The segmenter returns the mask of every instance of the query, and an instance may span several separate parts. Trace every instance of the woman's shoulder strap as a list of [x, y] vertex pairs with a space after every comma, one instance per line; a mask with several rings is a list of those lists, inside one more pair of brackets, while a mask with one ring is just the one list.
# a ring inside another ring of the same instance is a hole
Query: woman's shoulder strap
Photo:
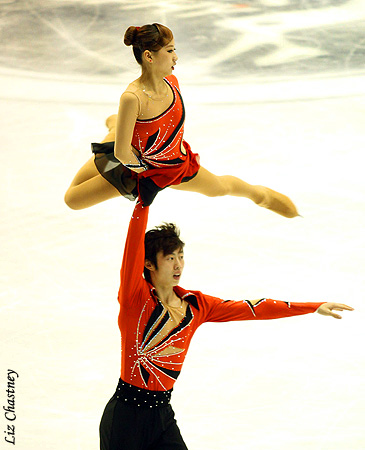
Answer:
[[179, 89], [180, 89], [179, 86], [178, 80], [177, 80], [176, 76], [172, 75], [168, 76], [166, 78], [167, 82], [168, 81], [174, 86]]

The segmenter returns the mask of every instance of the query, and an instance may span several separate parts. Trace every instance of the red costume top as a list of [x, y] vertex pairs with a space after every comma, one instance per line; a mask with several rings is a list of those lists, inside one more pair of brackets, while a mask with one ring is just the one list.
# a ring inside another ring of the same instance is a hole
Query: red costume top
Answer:
[[121, 270], [121, 283], [118, 296], [120, 307], [118, 322], [121, 334], [121, 379], [137, 387], [152, 390], [167, 390], [171, 389], [180, 372], [192, 337], [197, 328], [204, 322], [219, 322], [245, 320], [270, 319], [299, 315], [315, 312], [322, 303], [290, 303], [267, 299], [263, 299], [254, 305], [249, 301], [227, 301], [195, 291], [187, 291], [177, 285], [174, 289], [176, 294], [183, 300], [182, 308], [170, 307], [157, 298], [154, 287], [143, 278], [145, 253], [144, 248], [144, 239], [148, 216], [149, 207], [143, 207], [138, 201], [132, 215], [127, 236]]
[[147, 171], [143, 172], [138, 175], [138, 179], [148, 178], [153, 179], [154, 183], [161, 188], [171, 185], [176, 185], [181, 183], [184, 179], [188, 179], [195, 175], [199, 168], [199, 156], [191, 152], [190, 145], [183, 139], [185, 116], [185, 111], [184, 104], [179, 89], [179, 85], [176, 77], [172, 75], [164, 79], [171, 89], [173, 93], [173, 101], [169, 108], [157, 117], [145, 120], [137, 119], [132, 140], [132, 145], [140, 152], [142, 161], [146, 163], [150, 167]]

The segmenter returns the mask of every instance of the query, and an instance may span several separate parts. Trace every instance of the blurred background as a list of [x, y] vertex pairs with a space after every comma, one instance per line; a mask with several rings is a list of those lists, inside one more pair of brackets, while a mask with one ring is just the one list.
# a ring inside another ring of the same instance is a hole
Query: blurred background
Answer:
[[0, 0], [0, 118], [1, 217], [0, 316], [0, 405], [7, 407], [7, 370], [17, 371], [15, 400], [16, 420], [10, 424], [3, 413], [0, 424], [6, 438], [7, 425], [14, 425], [17, 450], [97, 449], [100, 417], [118, 382], [120, 362], [120, 337], [117, 325], [119, 274], [123, 248], [133, 203], [121, 197], [82, 211], [71, 211], [62, 199], [75, 173], [90, 156], [90, 142], [100, 141], [106, 133], [105, 117], [117, 112], [120, 94], [141, 72], [123, 38], [127, 26], [158, 22], [173, 29], [179, 60], [174, 74], [178, 77], [186, 109], [185, 138], [200, 156], [202, 165], [214, 173], [237, 175], [249, 183], [265, 185], [291, 196], [303, 218], [286, 219], [240, 198], [207, 198], [200, 195], [167, 189], [160, 193], [151, 208], [149, 227], [171, 220], [179, 225], [185, 243], [186, 266], [181, 286], [228, 299], [274, 298], [289, 301], [336, 301], [352, 305], [356, 311], [345, 313], [342, 321], [314, 314], [275, 321], [205, 324], [197, 332], [173, 394], [173, 405], [180, 428], [189, 449], [276, 450], [363, 450], [365, 446], [364, 426], [364, 312], [365, 188], [363, 159], [365, 99], [365, 3], [359, 0], [175, 1]]

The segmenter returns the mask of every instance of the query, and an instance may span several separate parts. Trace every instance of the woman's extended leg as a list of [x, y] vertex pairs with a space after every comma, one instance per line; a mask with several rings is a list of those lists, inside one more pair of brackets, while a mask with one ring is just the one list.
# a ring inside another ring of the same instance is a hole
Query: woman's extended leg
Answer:
[[[121, 195], [117, 189], [100, 175], [94, 163], [94, 156], [91, 159], [87, 161], [77, 173], [65, 195], [65, 203], [72, 209], [77, 210], [87, 208], [101, 202]], [[106, 124], [110, 131], [101, 143], [115, 141], [115, 131], [116, 115], [112, 115], [106, 120]]]
[[291, 200], [286, 196], [263, 186], [255, 185], [251, 185], [236, 177], [228, 175], [220, 176], [215, 175], [201, 166], [197, 175], [191, 180], [176, 186], [169, 186], [175, 189], [188, 191], [197, 192], [210, 197], [229, 195], [233, 196], [244, 197], [250, 199], [258, 205], [273, 211], [285, 217], [290, 218], [298, 216], [297, 209]]

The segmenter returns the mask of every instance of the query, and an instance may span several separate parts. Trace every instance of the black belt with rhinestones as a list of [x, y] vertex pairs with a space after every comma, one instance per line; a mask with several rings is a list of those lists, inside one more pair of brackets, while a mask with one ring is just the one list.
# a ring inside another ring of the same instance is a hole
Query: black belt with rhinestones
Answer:
[[156, 408], [166, 407], [170, 404], [171, 396], [172, 389], [167, 391], [153, 391], [140, 388], [127, 383], [120, 379], [118, 385], [117, 389], [116, 394], [117, 399], [123, 403], [127, 405], [131, 405], [139, 407]]

